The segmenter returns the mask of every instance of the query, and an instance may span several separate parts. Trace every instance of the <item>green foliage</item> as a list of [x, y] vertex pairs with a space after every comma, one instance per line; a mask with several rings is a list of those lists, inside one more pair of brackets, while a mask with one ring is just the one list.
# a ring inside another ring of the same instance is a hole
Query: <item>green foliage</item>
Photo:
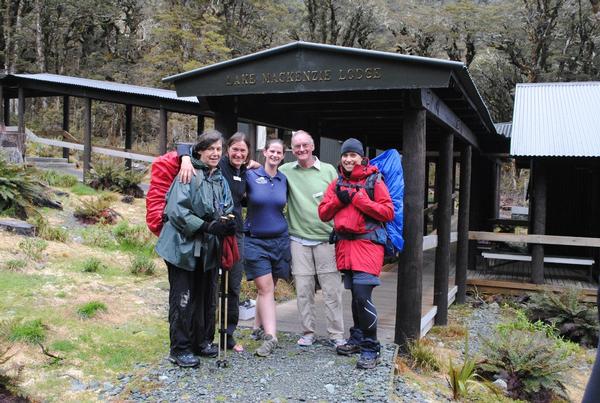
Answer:
[[21, 251], [29, 258], [35, 261], [41, 261], [43, 257], [43, 251], [47, 248], [48, 244], [47, 242], [41, 239], [37, 238], [26, 238], [20, 241], [18, 245]]
[[75, 350], [76, 349], [76, 345], [72, 342], [68, 340], [57, 340], [52, 343], [50, 347], [53, 350], [63, 352], [70, 352]]
[[148, 276], [154, 274], [156, 270], [156, 265], [152, 259], [145, 255], [137, 254], [131, 261], [130, 268], [130, 272], [135, 275], [143, 274]]
[[143, 197], [143, 192], [138, 186], [142, 181], [146, 173], [145, 171], [139, 172], [127, 169], [123, 164], [122, 160], [106, 159], [95, 163], [93, 168], [90, 173], [90, 178], [89, 185], [95, 189], [116, 191], [124, 194], [131, 195], [135, 197]]
[[25, 219], [29, 216], [35, 213], [35, 206], [45, 206], [59, 208], [61, 205], [53, 201], [48, 188], [33, 175], [30, 171], [19, 165], [9, 163], [0, 156], [0, 212], [11, 215], [21, 219]]
[[78, 180], [76, 176], [68, 174], [64, 174], [54, 170], [38, 170], [37, 176], [43, 181], [50, 186], [65, 188], [69, 188], [72, 187], [78, 183]]
[[79, 196], [89, 196], [98, 195], [99, 193], [98, 191], [82, 183], [78, 183], [71, 187], [70, 191], [75, 194]]
[[68, 238], [68, 234], [67, 230], [61, 227], [53, 226], [50, 225], [45, 217], [41, 215], [36, 215], [27, 220], [36, 227], [36, 232], [39, 237], [46, 240], [53, 241], [62, 242], [66, 242]]
[[90, 257], [85, 260], [82, 264], [82, 271], [84, 272], [91, 273], [95, 273], [99, 271], [105, 267], [101, 260], [95, 257]]
[[83, 239], [83, 244], [89, 246], [101, 248], [105, 248], [110, 249], [116, 247], [116, 242], [110, 228], [105, 225], [97, 224], [99, 225], [92, 225], [85, 228], [81, 231], [81, 235]]
[[14, 325], [14, 320], [0, 320], [0, 389], [3, 387], [11, 390], [17, 388], [18, 378], [18, 373], [14, 376], [10, 376], [5, 366], [12, 357], [17, 353], [13, 351], [13, 344], [9, 340], [11, 330]]
[[507, 392], [510, 398], [540, 401], [550, 401], [555, 397], [566, 398], [565, 387], [562, 382], [564, 372], [569, 368], [568, 362], [570, 355], [569, 351], [564, 347], [558, 347], [554, 341], [548, 338], [544, 332], [539, 331], [515, 330], [509, 332], [503, 331], [497, 332], [493, 338], [484, 340], [484, 349], [483, 353], [486, 359], [479, 367], [490, 377], [497, 376], [505, 380], [508, 386]]
[[465, 346], [464, 361], [462, 365], [455, 366], [451, 358], [449, 358], [448, 375], [446, 379], [452, 391], [454, 400], [459, 400], [468, 396], [474, 388], [483, 389], [487, 388], [497, 395], [498, 391], [493, 384], [487, 381], [476, 372], [476, 362], [474, 358], [469, 355], [468, 333], [465, 334]]
[[407, 345], [408, 351], [413, 368], [416, 367], [426, 371], [434, 371], [436, 372], [440, 370], [440, 365], [435, 352], [431, 344], [423, 340], [411, 340]]
[[85, 223], [90, 223], [94, 224], [98, 222], [102, 222], [107, 224], [111, 224], [115, 222], [117, 218], [117, 214], [111, 207], [115, 200], [115, 196], [108, 193], [102, 193], [104, 194], [83, 199], [80, 200], [80, 204], [75, 209], [74, 216]]
[[532, 294], [529, 302], [526, 307], [527, 318], [533, 322], [540, 321], [551, 326], [557, 330], [558, 335], [564, 338], [588, 347], [593, 347], [598, 345], [598, 332], [599, 330], [597, 308], [587, 304], [580, 302], [581, 292], [573, 288], [571, 288], [559, 293], [548, 292]]
[[91, 301], [78, 307], [77, 312], [80, 317], [84, 319], [94, 318], [99, 312], [106, 312], [107, 308], [105, 304], [99, 301]]
[[14, 341], [22, 341], [30, 343], [40, 343], [45, 339], [46, 335], [46, 329], [41, 320], [36, 318], [35, 320], [27, 321], [19, 323], [15, 323], [10, 331], [9, 340]]
[[146, 225], [131, 225], [126, 221], [121, 221], [111, 230], [116, 240], [119, 244], [122, 250], [138, 250], [142, 249], [150, 251], [153, 249], [155, 242], [155, 237], [148, 229]]
[[17, 271], [22, 269], [26, 267], [27, 265], [26, 261], [25, 261], [21, 259], [10, 259], [4, 263], [4, 268], [7, 270], [13, 271]]

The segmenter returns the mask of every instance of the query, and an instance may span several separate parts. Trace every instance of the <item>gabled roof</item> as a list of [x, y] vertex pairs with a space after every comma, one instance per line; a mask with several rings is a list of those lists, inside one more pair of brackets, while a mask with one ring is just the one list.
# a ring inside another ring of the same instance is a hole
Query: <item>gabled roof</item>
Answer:
[[512, 126], [512, 122], [502, 122], [500, 123], [494, 123], [497, 133], [507, 138], [511, 137]]
[[317, 94], [345, 92], [347, 94], [377, 90], [386, 91], [414, 89], [439, 89], [439, 96], [453, 109], [460, 109], [459, 117], [474, 130], [497, 135], [489, 113], [465, 65], [459, 62], [423, 57], [298, 41], [259, 52], [203, 67], [165, 78], [165, 82], [174, 83], [178, 94], [182, 96], [198, 96], [201, 101], [208, 98], [227, 97]]
[[520, 84], [516, 86], [510, 154], [517, 156], [550, 156], [573, 157], [600, 157], [600, 82], [573, 82], [569, 83], [552, 83]]

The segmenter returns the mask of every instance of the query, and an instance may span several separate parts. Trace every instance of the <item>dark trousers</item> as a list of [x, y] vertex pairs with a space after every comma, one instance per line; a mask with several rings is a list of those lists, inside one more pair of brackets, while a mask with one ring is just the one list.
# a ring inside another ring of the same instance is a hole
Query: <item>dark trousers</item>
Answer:
[[199, 265], [197, 271], [187, 271], [166, 262], [170, 287], [169, 294], [169, 316], [170, 338], [170, 349], [172, 354], [186, 352], [199, 353], [202, 347], [214, 339], [215, 327], [216, 294], [217, 276], [217, 270], [211, 270], [205, 273]]
[[361, 353], [366, 352], [375, 353], [380, 351], [380, 344], [377, 340], [377, 313], [371, 297], [374, 286], [370, 285], [352, 284], [351, 292], [352, 294], [352, 307], [353, 327], [350, 328], [350, 338], [347, 343], [361, 346]]
[[241, 283], [244, 265], [243, 262], [244, 234], [242, 233], [236, 233], [236, 238], [240, 255], [240, 260], [229, 270], [228, 291], [227, 323], [227, 334], [232, 336], [239, 322], [239, 299], [241, 288]]

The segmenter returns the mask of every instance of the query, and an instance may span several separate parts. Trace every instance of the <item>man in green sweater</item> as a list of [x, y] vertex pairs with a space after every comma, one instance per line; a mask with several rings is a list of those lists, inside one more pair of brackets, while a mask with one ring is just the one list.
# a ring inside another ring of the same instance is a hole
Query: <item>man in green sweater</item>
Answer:
[[328, 242], [332, 227], [331, 223], [320, 222], [317, 209], [329, 184], [338, 177], [336, 170], [332, 165], [322, 162], [313, 154], [314, 142], [309, 133], [301, 130], [293, 133], [291, 143], [296, 161], [281, 165], [280, 170], [288, 179], [288, 203], [287, 207], [289, 231], [291, 240], [292, 270], [296, 286], [298, 308], [300, 315], [303, 334], [297, 343], [302, 346], [311, 346], [315, 340], [315, 275], [317, 276], [324, 298], [328, 336], [334, 346], [345, 345], [343, 320], [341, 276], [337, 269], [335, 261], [335, 247]]

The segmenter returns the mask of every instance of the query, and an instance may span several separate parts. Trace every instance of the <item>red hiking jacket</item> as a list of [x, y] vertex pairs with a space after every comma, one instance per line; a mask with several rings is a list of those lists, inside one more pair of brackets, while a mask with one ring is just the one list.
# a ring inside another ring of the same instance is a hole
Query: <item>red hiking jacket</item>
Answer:
[[[337, 178], [328, 187], [323, 199], [318, 208], [319, 216], [322, 221], [334, 220], [334, 228], [337, 233], [365, 234], [375, 229], [376, 224], [366, 219], [367, 216], [378, 222], [387, 222], [392, 220], [394, 216], [393, 204], [385, 183], [381, 180], [377, 180], [374, 187], [374, 200], [371, 200], [365, 189], [361, 188], [357, 190], [351, 187], [340, 186], [342, 190], [346, 189], [353, 195], [351, 204], [345, 205], [339, 200], [336, 194]], [[353, 240], [339, 239], [336, 243], [336, 261], [338, 270], [348, 270], [361, 271], [379, 276], [383, 264], [384, 252], [384, 246], [367, 239], [357, 239]], [[372, 174], [379, 172], [375, 166], [369, 165], [367, 160], [367, 165], [359, 165], [355, 166], [349, 178], [344, 179], [344, 183], [364, 185], [367, 177]]]

